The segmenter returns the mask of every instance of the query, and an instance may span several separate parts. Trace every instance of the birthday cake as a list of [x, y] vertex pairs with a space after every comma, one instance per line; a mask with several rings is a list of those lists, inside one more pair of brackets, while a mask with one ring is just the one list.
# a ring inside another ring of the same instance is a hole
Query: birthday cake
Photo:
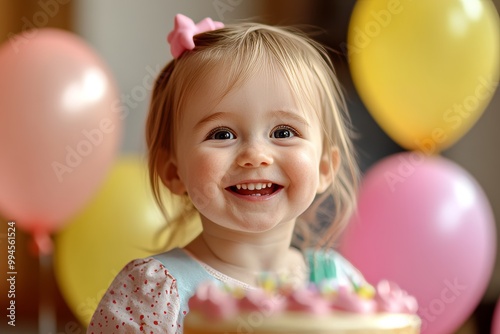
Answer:
[[416, 315], [417, 305], [415, 298], [409, 295], [394, 283], [387, 281], [380, 281], [375, 288], [368, 284], [355, 288], [339, 285], [334, 280], [318, 285], [310, 285], [299, 288], [292, 288], [285, 286], [272, 289], [259, 288], [250, 290], [245, 290], [218, 285], [212, 282], [201, 284], [194, 295], [189, 301], [189, 312], [185, 318], [184, 334], [217, 333], [301, 333], [330, 334], [379, 333], [420, 334], [420, 318]]

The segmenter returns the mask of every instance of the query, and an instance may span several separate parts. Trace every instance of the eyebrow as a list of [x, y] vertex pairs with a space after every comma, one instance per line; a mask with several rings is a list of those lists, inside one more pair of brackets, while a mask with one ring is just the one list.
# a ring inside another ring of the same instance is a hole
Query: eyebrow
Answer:
[[276, 110], [271, 113], [281, 118], [290, 118], [297, 122], [298, 122], [306, 126], [307, 126], [311, 125], [309, 123], [304, 117], [297, 113], [292, 111], [282, 110]]
[[201, 119], [194, 127], [195, 130], [201, 128], [204, 124], [220, 120], [226, 118], [229, 113], [227, 112], [217, 112], [212, 114], [211, 114]]
[[[308, 121], [303, 117], [297, 113], [290, 111], [283, 110], [279, 109], [281, 110], [276, 110], [271, 112], [273, 117], [284, 118], [288, 118], [305, 125], [306, 126], [310, 125]], [[203, 118], [196, 124], [194, 128], [195, 130], [201, 128], [204, 124], [216, 121], [227, 118], [231, 113], [229, 112], [216, 112]]]

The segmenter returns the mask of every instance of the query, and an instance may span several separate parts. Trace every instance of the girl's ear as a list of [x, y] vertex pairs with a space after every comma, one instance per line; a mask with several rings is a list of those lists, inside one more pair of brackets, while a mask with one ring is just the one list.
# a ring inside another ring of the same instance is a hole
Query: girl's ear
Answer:
[[183, 183], [178, 174], [178, 170], [176, 161], [172, 158], [168, 158], [167, 154], [162, 154], [162, 156], [159, 160], [159, 166], [158, 170], [159, 170], [160, 177], [163, 183], [173, 194], [182, 195], [186, 193], [186, 189]]
[[340, 165], [340, 156], [338, 148], [336, 146], [330, 150], [325, 150], [321, 158], [319, 168], [319, 182], [317, 192], [318, 194], [322, 193], [327, 190], [329, 186], [331, 186], [334, 181], [335, 177]]

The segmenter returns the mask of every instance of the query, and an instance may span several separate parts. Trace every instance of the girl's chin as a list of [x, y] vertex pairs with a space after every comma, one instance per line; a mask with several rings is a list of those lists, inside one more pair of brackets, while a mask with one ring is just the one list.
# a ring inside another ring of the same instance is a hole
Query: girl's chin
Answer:
[[244, 224], [237, 225], [233, 224], [225, 226], [223, 225], [219, 225], [222, 227], [228, 230], [240, 233], [251, 234], [258, 234], [263, 233], [270, 232], [279, 225], [278, 224], [278, 223], [271, 224], [263, 223], [265, 224], [259, 223], [242, 223]]
[[[231, 221], [222, 221], [215, 222], [202, 215], [202, 220], [204, 229], [209, 229], [218, 233], [229, 233], [252, 234], [252, 235], [269, 233], [279, 227], [285, 227], [287, 224], [292, 230], [294, 227], [294, 220], [287, 221], [289, 223], [284, 222], [280, 219], [272, 220], [268, 219], [268, 215], [258, 215], [258, 217], [246, 217], [247, 219], [243, 220], [235, 218]], [[282, 230], [280, 233], [284, 233]]]

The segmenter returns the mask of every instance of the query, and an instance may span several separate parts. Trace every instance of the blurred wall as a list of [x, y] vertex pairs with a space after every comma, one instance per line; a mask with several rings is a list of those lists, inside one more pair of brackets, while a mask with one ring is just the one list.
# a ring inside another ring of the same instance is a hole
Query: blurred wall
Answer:
[[13, 5], [12, 1], [8, 0], [0, 0], [0, 35], [1, 41], [4, 41], [7, 37], [8, 34], [11, 30], [14, 24], [13, 23], [13, 17], [15, 17], [11, 14], [14, 12]]
[[0, 43], [8, 40], [13, 34], [33, 28], [37, 28], [54, 27], [68, 30], [72, 30], [72, 20], [73, 4], [71, 0], [46, 1], [34, 0], [15, 1], [11, 0], [0, 0]]

